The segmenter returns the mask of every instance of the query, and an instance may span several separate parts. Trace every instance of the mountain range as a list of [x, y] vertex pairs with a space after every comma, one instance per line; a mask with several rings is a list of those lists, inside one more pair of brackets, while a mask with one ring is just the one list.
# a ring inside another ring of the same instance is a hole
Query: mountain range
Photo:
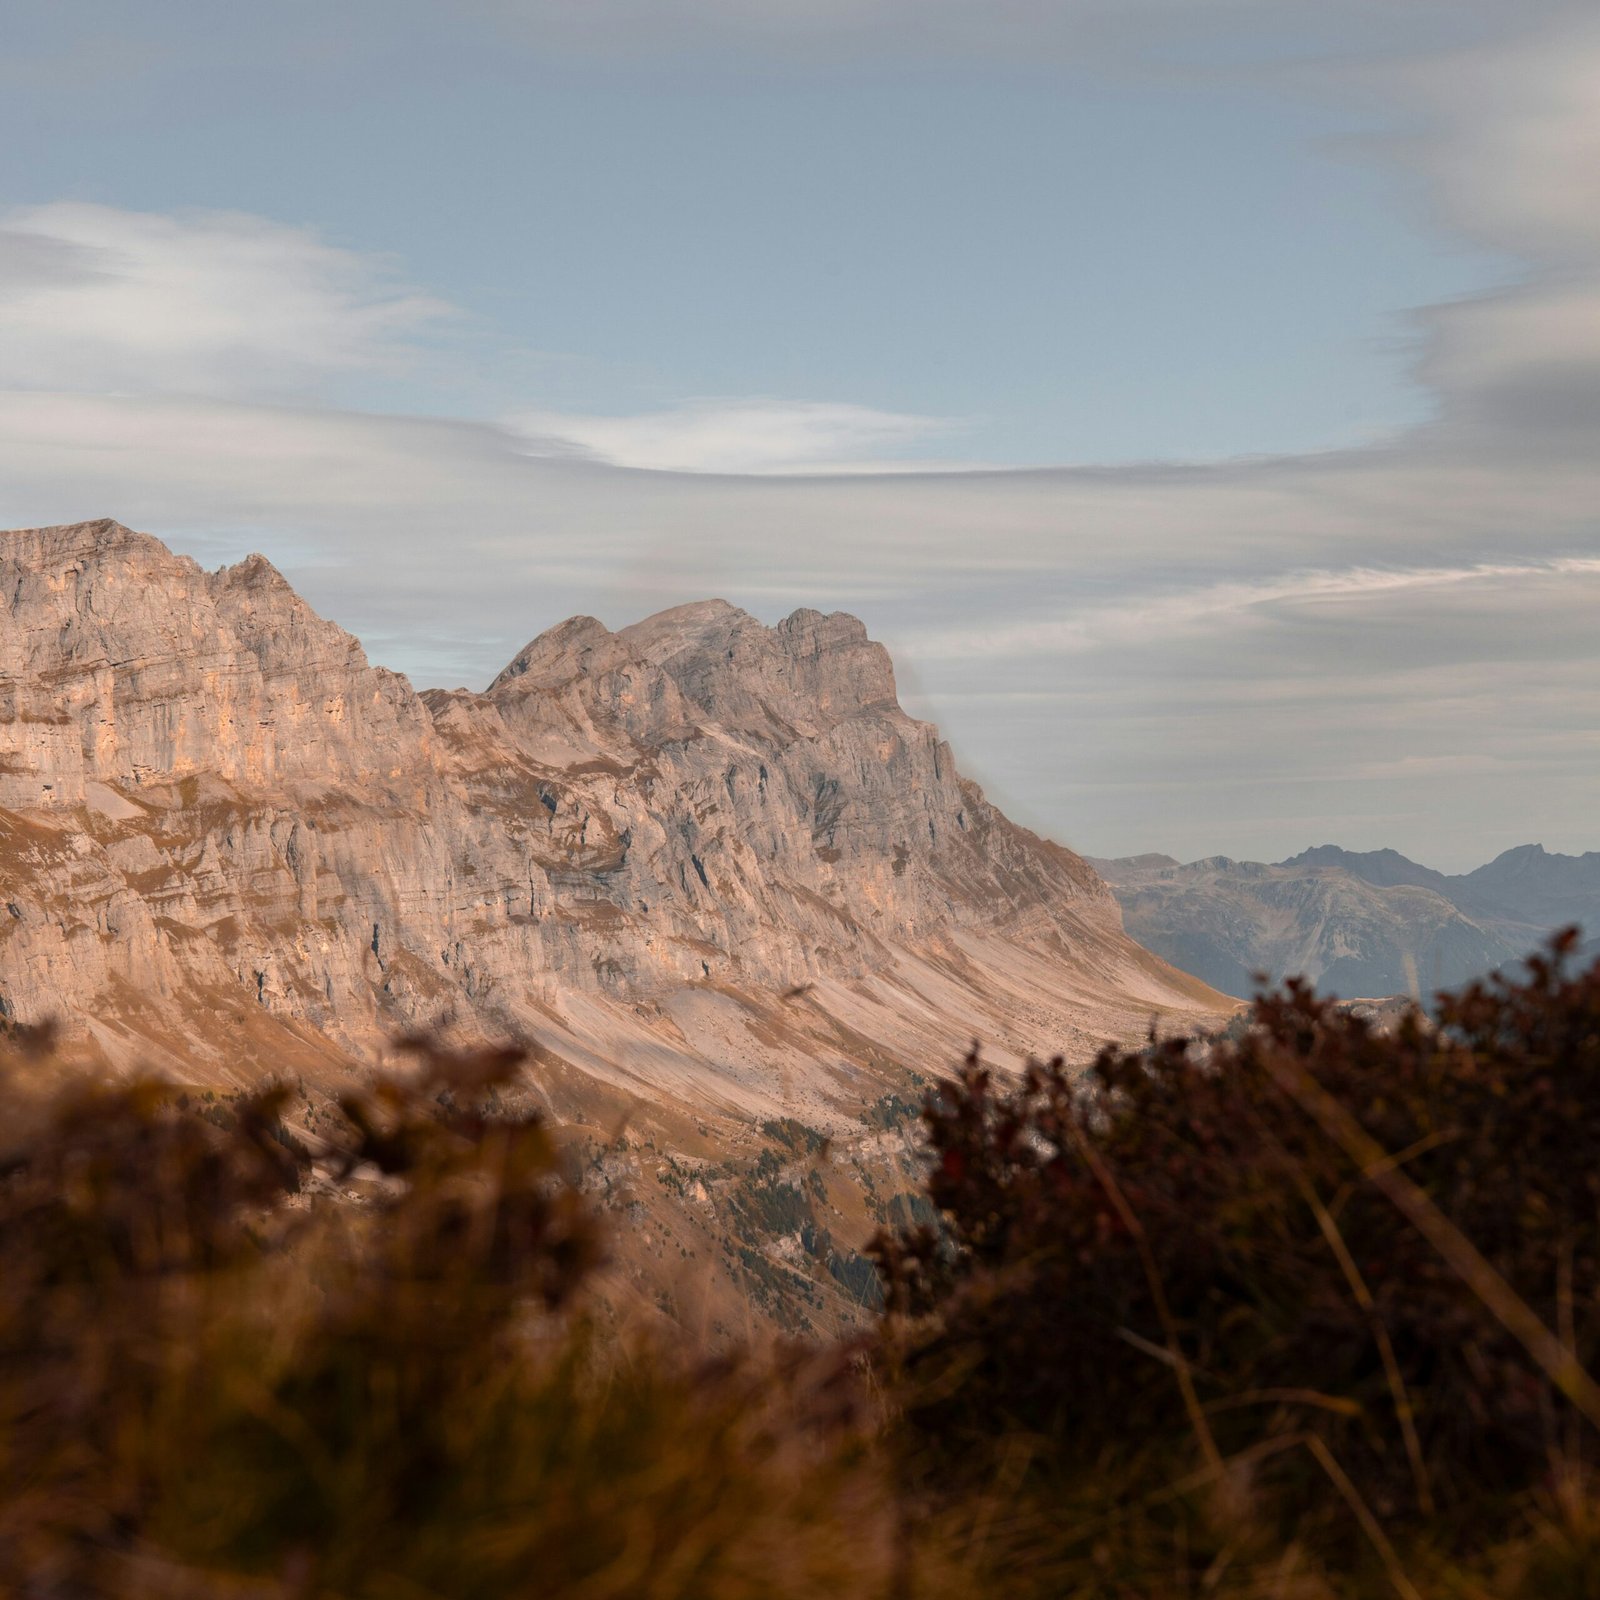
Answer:
[[677, 607], [615, 631], [582, 616], [539, 633], [483, 691], [427, 691], [369, 662], [354, 637], [317, 615], [261, 556], [212, 572], [111, 520], [0, 533], [0, 1021], [58, 1021], [67, 1054], [109, 1071], [148, 1065], [203, 1093], [232, 1094], [269, 1075], [297, 1084], [297, 1134], [314, 1144], [347, 1075], [396, 1062], [396, 1038], [420, 1029], [445, 1042], [517, 1038], [533, 1053], [523, 1088], [564, 1128], [594, 1187], [630, 1207], [628, 1282], [670, 1300], [691, 1260], [719, 1316], [752, 1302], [786, 1327], [828, 1316], [866, 1288], [854, 1249], [911, 1181], [905, 1124], [924, 1084], [977, 1038], [1001, 1064], [1040, 1050], [1085, 1059], [1103, 1040], [1216, 1021], [1228, 1000], [1130, 939], [1115, 897], [1081, 857], [1008, 821], [962, 773], [935, 728], [900, 709], [890, 658], [853, 616], [799, 609], [773, 627], [718, 599]]
[[1256, 990], [1258, 973], [1274, 980], [1297, 973], [1342, 997], [1427, 996], [1519, 961], [1558, 927], [1578, 925], [1589, 948], [1600, 953], [1600, 851], [1560, 856], [1534, 843], [1510, 849], [1472, 872], [1451, 876], [1420, 865], [1393, 850], [1355, 852], [1324, 844], [1272, 865], [1214, 856], [1183, 865], [1169, 856], [1153, 854], [1092, 862], [1116, 893], [1129, 931], [1147, 947], [1226, 993], [1244, 998]]

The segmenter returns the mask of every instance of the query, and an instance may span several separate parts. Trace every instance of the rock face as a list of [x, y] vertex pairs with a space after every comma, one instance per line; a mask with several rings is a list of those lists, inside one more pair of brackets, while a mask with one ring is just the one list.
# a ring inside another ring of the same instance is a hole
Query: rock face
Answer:
[[1421, 999], [1519, 961], [1556, 927], [1578, 923], [1595, 953], [1600, 953], [1600, 851], [1581, 856], [1557, 856], [1536, 845], [1517, 847], [1469, 874], [1445, 875], [1389, 850], [1354, 852], [1325, 844], [1273, 865], [1217, 857], [1182, 865], [1167, 856], [1149, 855], [1093, 863], [1114, 888], [1130, 931], [1152, 950], [1229, 994], [1246, 997], [1254, 991], [1254, 974], [1307, 976], [1328, 992], [1351, 998], [1406, 994]]
[[0, 534], [0, 1005], [9, 1018], [62, 1017], [80, 1047], [110, 1062], [153, 1059], [202, 1082], [266, 1071], [333, 1072], [380, 1059], [393, 1035], [422, 1025], [465, 1036], [513, 1034], [537, 1043], [552, 1097], [601, 1091], [701, 1118], [804, 1114], [822, 1128], [853, 1118], [909, 1065], [940, 1068], [974, 1036], [1006, 1052], [1089, 1049], [1102, 1037], [1137, 1035], [1155, 1013], [1183, 1021], [1216, 1014], [1218, 997], [1131, 943], [1113, 897], [1083, 860], [1007, 822], [958, 771], [935, 729], [900, 711], [889, 658], [853, 617], [800, 610], [772, 628], [719, 600], [676, 608], [614, 633], [592, 618], [575, 618], [534, 638], [484, 693], [415, 693], [404, 678], [369, 665], [356, 639], [314, 614], [260, 556], [214, 574], [111, 521]]

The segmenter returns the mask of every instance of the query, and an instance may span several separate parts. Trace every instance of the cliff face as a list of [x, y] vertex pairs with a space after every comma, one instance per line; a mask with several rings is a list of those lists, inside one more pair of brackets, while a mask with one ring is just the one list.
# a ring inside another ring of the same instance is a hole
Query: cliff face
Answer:
[[803, 1110], [820, 1126], [854, 1114], [902, 1064], [941, 1067], [974, 1036], [1005, 1052], [1088, 1049], [1103, 1036], [1139, 1033], [1153, 1014], [1204, 1015], [1217, 998], [1129, 942], [1110, 892], [1079, 858], [1007, 822], [958, 771], [935, 729], [900, 711], [889, 657], [853, 617], [798, 611], [773, 628], [718, 600], [677, 608], [615, 632], [577, 617], [535, 638], [484, 693], [415, 693], [401, 676], [370, 666], [355, 639], [311, 611], [261, 557], [212, 574], [116, 522], [0, 534], [0, 1003], [11, 1018], [62, 1017], [81, 1047], [113, 1062], [155, 1059], [200, 1080], [372, 1062], [408, 1027], [530, 1038], [578, 1097], [586, 1081], [653, 1102], [743, 1118]]

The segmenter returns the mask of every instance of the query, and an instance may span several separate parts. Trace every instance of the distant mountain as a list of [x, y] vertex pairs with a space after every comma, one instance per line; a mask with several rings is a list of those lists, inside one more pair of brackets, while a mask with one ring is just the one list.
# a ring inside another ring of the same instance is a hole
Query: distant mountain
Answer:
[[[1600, 933], [1600, 850], [1577, 856], [1551, 853], [1537, 843], [1509, 848], [1491, 862], [1464, 875], [1446, 875], [1412, 861], [1393, 850], [1354, 853], [1332, 845], [1313, 847], [1280, 864], [1289, 867], [1333, 867], [1378, 886], [1414, 885], [1433, 889], [1476, 918], [1542, 930], [1576, 922], [1591, 933]], [[1131, 863], [1155, 859], [1142, 856], [1129, 859]]]
[[1322, 844], [1274, 865], [1213, 857], [1183, 865], [1157, 854], [1091, 862], [1117, 894], [1129, 932], [1149, 949], [1227, 993], [1248, 997], [1259, 973], [1274, 981], [1298, 973], [1325, 991], [1353, 998], [1407, 993], [1422, 998], [1521, 959], [1553, 929], [1574, 923], [1584, 929], [1587, 946], [1600, 952], [1600, 852], [1562, 857], [1535, 845], [1518, 846], [1469, 874], [1446, 875], [1390, 850], [1359, 852]]
[[1285, 867], [1339, 868], [1367, 883], [1380, 887], [1412, 886], [1429, 888], [1448, 896], [1449, 879], [1445, 875], [1417, 863], [1391, 849], [1366, 852], [1349, 851], [1333, 844], [1310, 848], [1279, 864]]
[[1580, 923], [1591, 937], [1600, 935], [1600, 850], [1574, 856], [1547, 852], [1540, 844], [1529, 844], [1508, 850], [1491, 862], [1457, 880], [1465, 892], [1502, 915], [1528, 925], [1545, 927], [1571, 923]]

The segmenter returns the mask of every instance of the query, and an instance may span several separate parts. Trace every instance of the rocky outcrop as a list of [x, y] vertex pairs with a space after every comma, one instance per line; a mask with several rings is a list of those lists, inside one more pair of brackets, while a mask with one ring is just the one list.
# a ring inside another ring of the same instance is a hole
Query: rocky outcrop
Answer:
[[533, 1039], [556, 1076], [715, 1116], [806, 1112], [819, 1125], [860, 1110], [904, 1064], [940, 1065], [975, 1035], [1006, 1051], [1089, 1048], [1103, 1036], [1140, 1033], [1154, 1013], [1186, 1018], [1214, 1012], [1217, 997], [1132, 944], [1105, 884], [1077, 857], [1007, 822], [963, 776], [936, 730], [899, 709], [889, 657], [853, 617], [800, 610], [772, 628], [720, 600], [680, 607], [617, 631], [579, 617], [537, 636], [483, 693], [414, 692], [402, 677], [369, 665], [356, 639], [314, 614], [262, 557], [212, 573], [112, 521], [0, 534], [0, 1003], [11, 1018], [63, 1017], [81, 1045], [111, 1060], [150, 1057], [198, 1077], [337, 1070], [381, 1057], [393, 1035], [417, 1026]]

